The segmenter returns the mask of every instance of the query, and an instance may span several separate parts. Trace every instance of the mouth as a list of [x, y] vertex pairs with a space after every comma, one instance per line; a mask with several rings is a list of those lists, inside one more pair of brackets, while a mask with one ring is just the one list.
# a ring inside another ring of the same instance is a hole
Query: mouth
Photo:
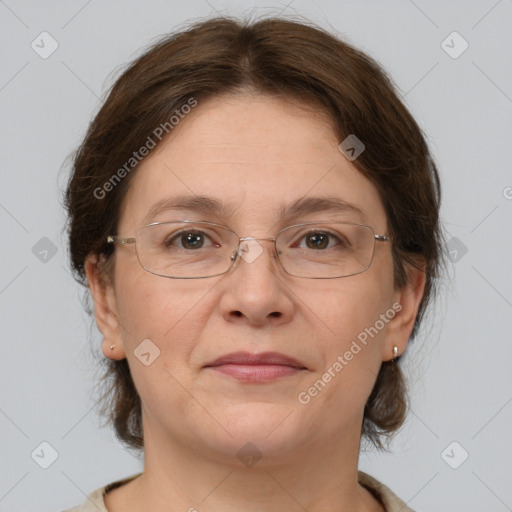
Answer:
[[268, 352], [257, 354], [253, 354], [246, 352], [237, 352], [222, 356], [204, 366], [205, 367], [228, 376], [244, 382], [267, 382], [296, 375], [307, 369], [304, 365], [295, 359], [280, 353], [274, 352]]

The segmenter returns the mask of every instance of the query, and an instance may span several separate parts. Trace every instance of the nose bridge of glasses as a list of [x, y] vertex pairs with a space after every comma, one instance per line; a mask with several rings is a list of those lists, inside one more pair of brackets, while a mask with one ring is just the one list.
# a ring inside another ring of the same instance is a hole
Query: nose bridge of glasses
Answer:
[[238, 255], [247, 263], [252, 263], [263, 253], [264, 249], [258, 242], [263, 241], [270, 241], [274, 243], [274, 248], [275, 246], [276, 238], [266, 237], [259, 238], [253, 237], [240, 237], [237, 249], [234, 252], [232, 256]]
[[276, 240], [276, 238], [266, 237], [262, 238], [250, 237], [240, 237], [239, 240], [240, 243], [244, 241], [262, 241], [266, 240], [275, 242]]

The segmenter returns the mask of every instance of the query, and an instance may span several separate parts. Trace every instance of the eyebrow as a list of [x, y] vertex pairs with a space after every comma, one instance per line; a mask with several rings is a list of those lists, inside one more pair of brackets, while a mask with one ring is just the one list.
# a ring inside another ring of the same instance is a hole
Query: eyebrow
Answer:
[[[154, 204], [148, 211], [143, 220], [143, 224], [150, 222], [157, 216], [164, 212], [176, 210], [187, 210], [199, 213], [213, 215], [220, 218], [225, 218], [231, 216], [235, 209], [234, 205], [229, 205], [218, 199], [210, 196], [200, 195], [182, 195], [162, 200]], [[337, 197], [327, 196], [320, 197], [306, 197], [300, 198], [289, 205], [282, 207], [280, 213], [281, 218], [295, 217], [308, 214], [317, 213], [351, 213], [357, 215], [362, 221], [367, 222], [367, 216], [360, 208]]]

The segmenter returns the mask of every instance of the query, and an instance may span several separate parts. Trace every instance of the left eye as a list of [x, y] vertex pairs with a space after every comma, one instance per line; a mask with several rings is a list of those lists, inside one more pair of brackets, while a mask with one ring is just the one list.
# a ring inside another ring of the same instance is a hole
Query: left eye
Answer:
[[312, 232], [304, 235], [303, 240], [305, 240], [306, 248], [318, 250], [319, 249], [324, 249], [332, 247], [329, 242], [341, 242], [338, 237], [330, 233], [324, 232]]

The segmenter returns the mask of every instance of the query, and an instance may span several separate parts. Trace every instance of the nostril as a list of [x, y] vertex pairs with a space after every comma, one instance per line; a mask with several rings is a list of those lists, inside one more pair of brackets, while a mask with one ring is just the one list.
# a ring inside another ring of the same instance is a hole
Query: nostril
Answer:
[[270, 313], [270, 316], [277, 317], [277, 318], [281, 317], [282, 313], [280, 312], [276, 312], [278, 311]]

